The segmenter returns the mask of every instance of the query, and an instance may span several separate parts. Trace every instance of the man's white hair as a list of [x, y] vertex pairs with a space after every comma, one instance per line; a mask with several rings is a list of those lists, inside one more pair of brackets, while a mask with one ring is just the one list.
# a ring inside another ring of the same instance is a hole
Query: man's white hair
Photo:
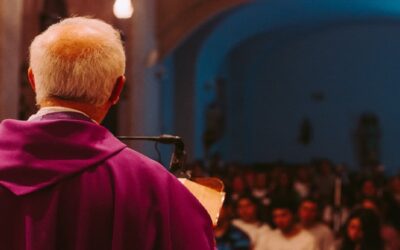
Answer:
[[119, 32], [115, 30], [112, 26], [100, 20], [83, 17], [72, 17], [64, 20], [51, 26], [45, 31], [36, 37], [33, 41], [30, 47], [30, 66], [33, 72], [35, 78], [36, 94], [36, 101], [38, 105], [48, 98], [57, 98], [91, 104], [99, 106], [105, 103], [109, 98], [118, 77], [124, 74], [126, 60], [124, 50]]

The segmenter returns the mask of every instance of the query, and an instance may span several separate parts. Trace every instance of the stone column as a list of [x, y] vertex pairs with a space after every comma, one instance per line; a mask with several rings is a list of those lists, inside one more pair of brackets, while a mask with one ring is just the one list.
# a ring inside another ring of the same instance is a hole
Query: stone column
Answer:
[[[144, 1], [133, 1], [135, 11], [131, 20], [131, 29], [128, 33], [126, 38], [127, 46], [130, 46], [128, 50], [128, 62], [126, 71], [127, 77], [127, 85], [125, 89], [127, 96], [128, 102], [122, 102], [119, 111], [121, 134], [130, 135], [142, 135], [151, 136], [160, 134], [160, 83], [156, 76], [157, 66], [155, 63], [157, 55], [157, 44], [155, 36], [155, 18], [156, 13], [154, 0], [148, 0]], [[155, 157], [156, 153], [154, 149], [153, 143], [145, 142], [132, 143], [133, 148], [147, 155]]]
[[20, 69], [20, 46], [21, 42], [22, 20], [23, 0], [0, 0], [0, 120], [8, 118], [17, 118], [18, 114], [19, 89]]

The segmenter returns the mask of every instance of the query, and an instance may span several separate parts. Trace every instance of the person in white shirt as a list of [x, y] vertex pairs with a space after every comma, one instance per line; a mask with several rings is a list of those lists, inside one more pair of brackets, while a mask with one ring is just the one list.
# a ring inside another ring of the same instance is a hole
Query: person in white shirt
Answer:
[[254, 250], [318, 250], [315, 239], [310, 233], [305, 230], [297, 223], [295, 219], [296, 212], [296, 205], [294, 201], [289, 200], [282, 197], [281, 199], [275, 200], [271, 207], [272, 207], [272, 218], [276, 228], [273, 232], [260, 238], [259, 247]]
[[315, 237], [318, 246], [320, 250], [327, 250], [332, 249], [335, 243], [334, 236], [332, 230], [325, 224], [320, 221], [318, 215], [319, 211], [318, 204], [316, 200], [312, 198], [304, 198], [301, 202], [299, 208], [298, 214], [301, 225]]
[[260, 208], [258, 200], [249, 194], [247, 194], [239, 197], [236, 203], [236, 213], [238, 218], [233, 220], [232, 224], [247, 234], [250, 238], [253, 249], [258, 249], [259, 241], [260, 237], [267, 235], [271, 232], [270, 228], [267, 224], [262, 222], [259, 215], [260, 215], [259, 210]]

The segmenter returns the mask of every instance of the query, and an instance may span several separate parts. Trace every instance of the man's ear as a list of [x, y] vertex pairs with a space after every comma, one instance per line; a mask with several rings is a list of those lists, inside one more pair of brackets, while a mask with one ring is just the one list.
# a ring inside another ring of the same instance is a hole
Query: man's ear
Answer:
[[27, 73], [28, 77], [29, 83], [34, 92], [36, 92], [35, 81], [34, 75], [31, 67], [30, 66]]
[[119, 101], [119, 98], [126, 80], [125, 76], [119, 76], [117, 79], [115, 84], [111, 95], [109, 99], [110, 103], [114, 105]]

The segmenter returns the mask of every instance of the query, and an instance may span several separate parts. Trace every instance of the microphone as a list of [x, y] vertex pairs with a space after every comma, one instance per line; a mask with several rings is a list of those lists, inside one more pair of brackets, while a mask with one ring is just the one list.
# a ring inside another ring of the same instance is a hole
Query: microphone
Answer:
[[182, 139], [178, 136], [164, 134], [159, 136], [118, 136], [116, 137], [122, 140], [142, 140], [153, 141], [165, 144], [174, 144], [174, 150], [171, 159], [169, 168], [171, 173], [175, 175], [179, 180], [199, 201], [207, 211], [214, 225], [216, 225], [218, 220], [220, 208], [221, 208], [225, 197], [224, 186], [223, 182], [217, 178], [196, 178], [195, 180], [191, 181], [190, 173], [186, 172], [184, 168], [184, 164], [186, 156]]
[[117, 136], [117, 138], [124, 140], [143, 140], [154, 141], [165, 144], [173, 144], [177, 143], [177, 144], [181, 143], [183, 144], [181, 137], [172, 135], [164, 134], [163, 134], [159, 136]]
[[116, 137], [122, 140], [142, 140], [153, 141], [164, 144], [174, 144], [174, 150], [171, 159], [169, 168], [172, 173], [178, 177], [188, 177], [184, 170], [184, 165], [186, 156], [186, 152], [184, 148], [184, 144], [181, 137], [167, 134], [163, 134], [159, 136], [118, 136]]

